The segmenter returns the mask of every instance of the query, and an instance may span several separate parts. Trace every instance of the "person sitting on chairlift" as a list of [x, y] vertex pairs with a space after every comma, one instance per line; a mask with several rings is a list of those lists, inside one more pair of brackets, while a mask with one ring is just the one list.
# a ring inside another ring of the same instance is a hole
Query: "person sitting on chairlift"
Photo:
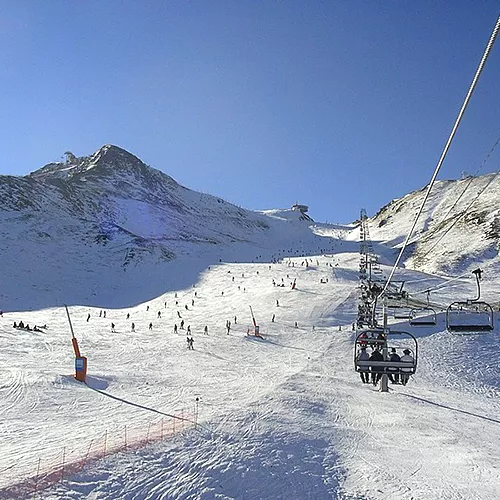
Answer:
[[[369, 383], [369, 367], [367, 366], [362, 366], [364, 367], [359, 367], [360, 376], [363, 383]], [[370, 356], [366, 350], [366, 346], [362, 346], [360, 351], [357, 357], [357, 361], [368, 361]]]
[[[380, 366], [379, 366], [373, 366], [372, 365], [371, 370], [372, 383], [375, 387], [381, 378], [384, 370], [384, 368]], [[382, 354], [376, 347], [369, 359], [369, 361], [384, 361], [384, 359]]]
[[[399, 384], [399, 368], [392, 367], [388, 367], [387, 370], [389, 372], [388, 377], [391, 382], [395, 384]], [[400, 356], [396, 353], [396, 348], [392, 348], [389, 360], [392, 362], [400, 362], [401, 360]]]
[[[408, 381], [411, 374], [411, 368], [401, 368], [401, 372], [400, 377], [402, 385], [406, 385]], [[400, 360], [402, 362], [414, 363], [414, 359], [411, 355], [411, 351], [408, 349], [403, 350], [403, 355]]]

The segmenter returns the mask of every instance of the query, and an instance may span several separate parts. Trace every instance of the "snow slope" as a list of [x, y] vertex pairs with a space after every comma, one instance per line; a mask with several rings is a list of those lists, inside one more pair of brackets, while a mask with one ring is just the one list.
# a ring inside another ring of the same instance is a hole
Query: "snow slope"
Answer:
[[[72, 352], [65, 312], [60, 308], [4, 314], [0, 330], [0, 393], [3, 403], [0, 427], [2, 484], [7, 485], [32, 469], [40, 456], [60, 453], [62, 447], [84, 449], [106, 429], [145, 426], [160, 414], [176, 414], [179, 408], [192, 408], [198, 396], [200, 426], [168, 439], [91, 463], [83, 470], [39, 494], [41, 498], [157, 499], [162, 498], [282, 498], [401, 499], [420, 498], [487, 499], [500, 497], [500, 379], [498, 375], [498, 333], [474, 337], [452, 337], [439, 327], [416, 332], [421, 343], [419, 369], [407, 387], [393, 386], [387, 395], [362, 384], [352, 367], [353, 333], [350, 328], [357, 306], [356, 275], [357, 255], [338, 242], [329, 256], [312, 256], [307, 268], [303, 257], [287, 259], [282, 263], [222, 263], [206, 269], [190, 287], [169, 292], [132, 308], [108, 309], [106, 319], [98, 317], [100, 309], [78, 306], [70, 307], [76, 333], [83, 353], [89, 357], [89, 388], [72, 379]], [[186, 350], [184, 331], [174, 335], [172, 327], [179, 320], [177, 310], [194, 331], [195, 351]], [[47, 332], [37, 334], [11, 329], [11, 322], [18, 320], [48, 324]], [[249, 305], [253, 308], [265, 339], [261, 340], [245, 335], [250, 324]], [[414, 279], [438, 279], [407, 270]], [[224, 323], [237, 320], [228, 336]], [[273, 287], [272, 280], [285, 283], [286, 287]], [[116, 333], [110, 333], [110, 321], [116, 322]], [[290, 284], [296, 277], [298, 288], [292, 291]], [[136, 323], [136, 333], [130, 332], [130, 321]], [[209, 336], [203, 335], [203, 326], [208, 325]]]
[[[432, 201], [413, 260], [395, 274], [414, 298], [432, 286], [431, 302], [439, 311], [437, 327], [417, 329], [391, 319], [391, 325], [410, 330], [419, 340], [419, 369], [407, 386], [392, 385], [388, 394], [363, 384], [353, 368], [354, 323], [358, 304], [359, 233], [354, 226], [327, 225], [301, 220], [299, 214], [286, 210], [252, 213], [207, 195], [187, 190], [119, 148], [107, 145], [89, 158], [70, 158], [69, 164], [51, 164], [25, 178], [0, 178], [2, 275], [0, 342], [0, 498], [101, 499], [465, 499], [500, 499], [500, 396], [498, 314], [492, 334], [456, 337], [445, 332], [443, 308], [452, 301], [474, 296], [475, 285], [469, 273], [459, 279], [443, 276], [444, 263], [457, 258], [453, 270], [489, 265], [482, 294], [497, 306], [499, 286], [495, 252], [488, 250], [484, 221], [450, 230], [443, 239], [452, 255], [443, 255], [435, 240], [448, 222], [442, 213], [453, 205], [445, 192], [456, 192], [458, 184], [444, 183]], [[389, 206], [370, 222], [370, 230], [382, 272], [386, 276], [421, 193], [413, 193]], [[73, 379], [74, 353], [63, 303], [68, 303], [74, 330], [90, 366], [87, 386]], [[426, 237], [437, 248], [421, 266], [427, 273], [411, 270]], [[264, 338], [249, 337], [251, 305]], [[12, 328], [18, 321], [47, 326], [40, 333]], [[194, 351], [186, 349], [186, 330], [189, 325], [194, 336]], [[486, 179], [473, 180], [478, 192]], [[186, 327], [173, 333], [183, 319]], [[225, 322], [233, 323], [228, 336]]]

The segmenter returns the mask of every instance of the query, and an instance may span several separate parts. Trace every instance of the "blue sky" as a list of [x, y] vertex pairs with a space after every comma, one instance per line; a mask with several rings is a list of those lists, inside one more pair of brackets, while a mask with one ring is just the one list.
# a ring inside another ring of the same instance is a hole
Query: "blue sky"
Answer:
[[[166, 1], [92, 0], [0, 1], [0, 119], [0, 174], [24, 175], [52, 161], [58, 161], [67, 149], [78, 156], [89, 155], [107, 142], [123, 147], [188, 187], [210, 193], [249, 209], [284, 208], [298, 201], [309, 205], [311, 215], [319, 221], [348, 222], [358, 217], [363, 206], [371, 215], [390, 200], [422, 187], [429, 181], [500, 12], [498, 1], [355, 1], [258, 1]], [[474, 173], [500, 135], [500, 40], [496, 44], [440, 177], [459, 178], [463, 172]], [[495, 152], [479, 173], [499, 170], [500, 153]]]

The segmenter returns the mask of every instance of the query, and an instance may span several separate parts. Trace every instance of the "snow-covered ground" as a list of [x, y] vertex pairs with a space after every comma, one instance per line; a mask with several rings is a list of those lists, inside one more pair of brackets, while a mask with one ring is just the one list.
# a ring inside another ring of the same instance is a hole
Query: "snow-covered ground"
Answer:
[[[187, 285], [130, 308], [106, 310], [73, 305], [69, 309], [82, 354], [88, 357], [88, 386], [73, 380], [73, 347], [64, 307], [21, 312], [5, 312], [0, 325], [0, 496], [22, 498], [25, 490], [11, 487], [34, 475], [42, 477], [46, 467], [64, 463], [68, 470], [62, 481], [38, 493], [24, 493], [25, 498], [160, 499], [279, 499], [500, 499], [500, 386], [497, 327], [494, 333], [474, 336], [455, 336], [445, 332], [442, 313], [437, 327], [411, 330], [419, 339], [419, 367], [407, 386], [391, 386], [389, 394], [362, 383], [353, 369], [353, 323], [357, 312], [359, 254], [353, 241], [333, 241], [334, 251], [326, 255], [303, 257], [286, 258], [280, 263], [216, 263], [206, 267]], [[473, 281], [465, 280], [439, 291], [431, 298], [444, 304], [474, 293]], [[415, 291], [445, 279], [406, 270], [403, 274]], [[313, 229], [324, 237], [348, 237], [349, 228], [318, 226]], [[11, 324], [18, 322], [48, 326], [42, 333], [17, 330]], [[246, 331], [252, 326], [251, 305], [264, 338], [249, 337]], [[89, 456], [85, 468], [72, 474], [70, 464]], [[186, 329], [189, 324], [194, 338], [194, 351], [186, 349]], [[105, 438], [109, 451], [103, 459], [93, 460], [102, 446]], [[178, 261], [177, 272], [189, 274], [188, 261]], [[498, 293], [500, 287], [489, 281], [488, 294]], [[174, 324], [180, 325], [181, 315], [186, 327], [174, 334]], [[389, 248], [380, 261], [394, 257]], [[112, 453], [113, 441], [118, 443], [119, 453]], [[150, 443], [138, 448], [145, 435]], [[229, 336], [225, 326], [228, 320], [232, 322]], [[297, 289], [290, 288], [296, 278]]]

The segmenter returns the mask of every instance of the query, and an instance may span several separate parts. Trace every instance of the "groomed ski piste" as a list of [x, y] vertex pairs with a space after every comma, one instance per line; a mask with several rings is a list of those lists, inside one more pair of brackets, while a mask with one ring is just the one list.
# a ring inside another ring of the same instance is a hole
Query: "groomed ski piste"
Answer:
[[[300, 256], [284, 256], [280, 262], [220, 262], [215, 249], [212, 262], [188, 288], [167, 291], [153, 300], [118, 310], [70, 304], [69, 309], [82, 354], [88, 357], [88, 385], [74, 380], [74, 357], [67, 317], [63, 306], [48, 309], [5, 313], [0, 320], [0, 496], [4, 498], [97, 499], [486, 499], [500, 498], [500, 396], [498, 315], [494, 332], [478, 335], [452, 335], [445, 331], [443, 312], [436, 327], [416, 328], [403, 321], [396, 327], [412, 332], [420, 342], [418, 370], [407, 386], [391, 385], [388, 394], [362, 381], [353, 368], [354, 323], [357, 310], [359, 249], [356, 232], [317, 224], [310, 232], [332, 237], [329, 253], [309, 255], [305, 241]], [[463, 279], [438, 292], [442, 304], [474, 295], [474, 281]], [[409, 289], [440, 284], [447, 279], [404, 269]], [[395, 250], [378, 246], [382, 270], [387, 274]], [[31, 325], [48, 325], [41, 333], [16, 330], [11, 326], [20, 320]], [[56, 466], [51, 487], [41, 488], [44, 467]], [[492, 278], [485, 286], [485, 297], [493, 298], [500, 288]], [[249, 305], [253, 311], [263, 338], [247, 335], [254, 330]], [[189, 324], [194, 340], [194, 350], [187, 350], [186, 331]], [[39, 481], [35, 491], [26, 492], [26, 480]], [[176, 273], [182, 273], [189, 260], [176, 262]], [[174, 333], [174, 324], [180, 325], [181, 315], [185, 326]], [[81, 461], [79, 470], [70, 468], [72, 462]], [[58, 464], [67, 468], [58, 477]], [[228, 335], [225, 322], [232, 322]]]

